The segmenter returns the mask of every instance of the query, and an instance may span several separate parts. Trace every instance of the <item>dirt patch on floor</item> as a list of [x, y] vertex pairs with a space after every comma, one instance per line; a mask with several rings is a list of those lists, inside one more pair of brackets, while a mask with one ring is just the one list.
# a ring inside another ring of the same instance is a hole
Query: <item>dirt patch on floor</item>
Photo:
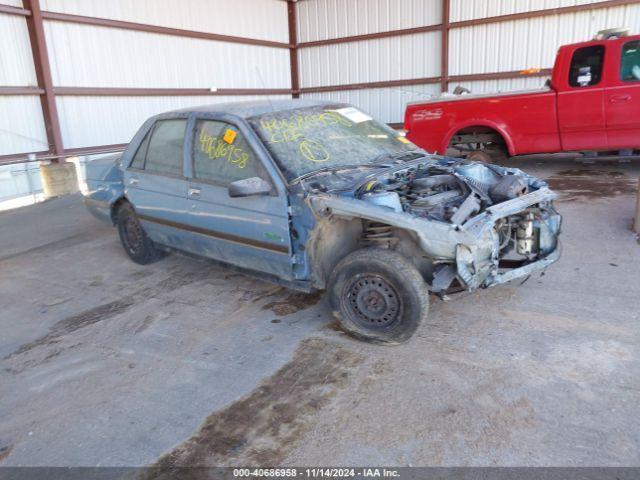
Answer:
[[0, 463], [4, 461], [9, 455], [13, 449], [13, 445], [9, 445], [0, 448]]
[[62, 337], [66, 335], [88, 326], [113, 317], [122, 313], [128, 309], [135, 303], [133, 297], [125, 297], [125, 298], [86, 310], [76, 315], [71, 316], [61, 320], [54, 324], [47, 334], [33, 341], [23, 345], [10, 355], [4, 357], [3, 360], [25, 353], [39, 346], [57, 343]]
[[208, 417], [199, 432], [176, 449], [159, 460], [152, 478], [170, 478], [175, 469], [181, 467], [238, 465], [249, 466], [254, 465], [263, 467], [279, 465], [301, 436], [310, 429], [317, 414], [341, 388], [345, 386], [356, 368], [363, 362], [364, 358], [324, 339], [308, 339], [301, 343], [294, 355], [293, 359], [249, 395]]
[[558, 192], [563, 200], [570, 200], [612, 197], [625, 194], [634, 194], [637, 189], [637, 181], [630, 177], [619, 171], [609, 171], [585, 169], [571, 169], [558, 172], [548, 179], [547, 181], [552, 189]]
[[263, 310], [270, 310], [278, 316], [286, 316], [311, 307], [317, 304], [322, 297], [322, 292], [319, 291], [311, 294], [301, 293], [296, 292], [288, 295], [284, 300], [271, 302], [263, 306]]

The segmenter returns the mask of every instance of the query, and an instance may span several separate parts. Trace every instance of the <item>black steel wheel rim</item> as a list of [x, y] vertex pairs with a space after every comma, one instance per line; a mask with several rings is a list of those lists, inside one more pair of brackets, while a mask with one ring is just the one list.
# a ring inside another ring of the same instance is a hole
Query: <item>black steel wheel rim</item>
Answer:
[[127, 248], [131, 253], [136, 254], [140, 251], [143, 246], [144, 237], [142, 229], [139, 223], [135, 217], [128, 215], [123, 224], [123, 238]]
[[352, 319], [358, 324], [368, 329], [378, 329], [387, 328], [396, 323], [402, 316], [402, 301], [396, 289], [385, 279], [379, 275], [367, 274], [358, 276], [346, 286], [344, 296], [346, 307]]

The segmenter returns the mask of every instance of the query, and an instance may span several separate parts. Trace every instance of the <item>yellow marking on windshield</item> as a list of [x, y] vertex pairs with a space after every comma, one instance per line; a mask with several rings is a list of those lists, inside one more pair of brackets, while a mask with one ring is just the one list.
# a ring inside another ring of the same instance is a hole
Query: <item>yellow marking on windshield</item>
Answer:
[[320, 163], [328, 161], [330, 158], [330, 154], [323, 145], [318, 142], [311, 140], [306, 139], [302, 141], [299, 146], [299, 150], [304, 157], [309, 160], [316, 163]]
[[286, 119], [262, 119], [260, 123], [262, 130], [269, 134], [269, 141], [273, 143], [290, 142], [296, 142], [305, 136], [305, 133], [336, 125], [352, 127], [353, 123], [338, 113], [331, 111], [304, 115], [298, 114], [294, 115]]

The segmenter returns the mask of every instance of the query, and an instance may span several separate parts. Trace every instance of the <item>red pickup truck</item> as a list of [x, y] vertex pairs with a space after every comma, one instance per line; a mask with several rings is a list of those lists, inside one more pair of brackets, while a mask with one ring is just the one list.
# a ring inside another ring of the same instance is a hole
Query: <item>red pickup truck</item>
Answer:
[[[505, 157], [532, 153], [624, 151], [628, 154], [640, 148], [640, 36], [616, 36], [564, 46], [558, 51], [551, 79], [543, 89], [528, 91], [475, 95], [465, 94], [412, 103], [407, 106], [405, 117], [405, 128], [409, 139], [429, 152], [444, 154], [451, 148], [476, 161], [497, 161]], [[598, 37], [606, 37], [602, 31]]]

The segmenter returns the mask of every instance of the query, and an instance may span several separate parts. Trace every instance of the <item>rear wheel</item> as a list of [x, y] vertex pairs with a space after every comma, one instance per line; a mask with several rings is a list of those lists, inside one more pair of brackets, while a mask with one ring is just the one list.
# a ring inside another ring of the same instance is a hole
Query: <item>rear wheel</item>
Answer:
[[126, 202], [120, 205], [116, 213], [116, 222], [120, 239], [125, 250], [131, 259], [138, 264], [149, 264], [159, 260], [167, 254], [158, 248], [148, 237], [141, 225], [137, 216], [133, 208], [130, 204]]
[[358, 338], [377, 343], [396, 344], [407, 341], [414, 333], [420, 324], [428, 316], [429, 293], [423, 278], [414, 265], [405, 257], [394, 251], [379, 249], [362, 249], [352, 253], [339, 262], [333, 272], [329, 288], [331, 301], [336, 315], [344, 329]]

